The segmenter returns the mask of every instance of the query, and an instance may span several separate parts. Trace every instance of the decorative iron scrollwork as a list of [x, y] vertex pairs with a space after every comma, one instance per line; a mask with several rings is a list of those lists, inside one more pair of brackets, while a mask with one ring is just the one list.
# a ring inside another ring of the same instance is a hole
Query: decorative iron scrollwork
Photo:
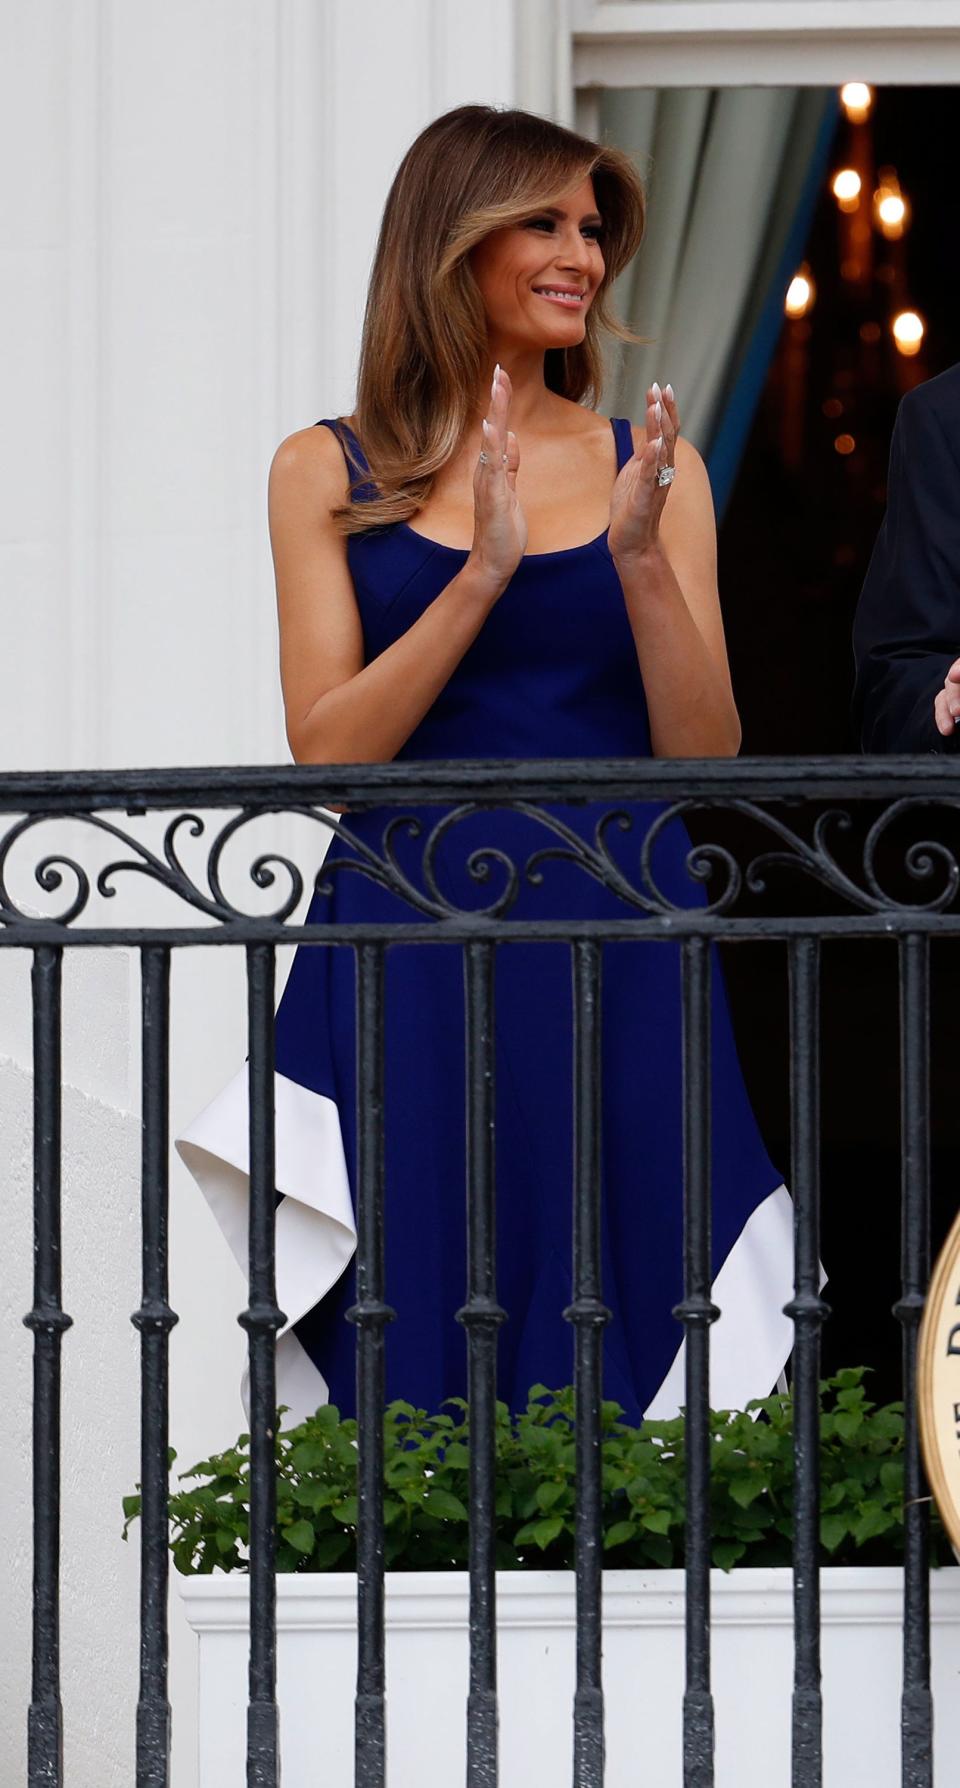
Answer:
[[[21, 814], [0, 838], [0, 926], [26, 928], [39, 921], [71, 928], [88, 912], [93, 894], [112, 899], [125, 875], [144, 877], [168, 892], [184, 908], [222, 926], [254, 917], [281, 924], [290, 919], [306, 890], [304, 872], [291, 857], [278, 850], [259, 851], [245, 871], [247, 882], [261, 892], [282, 885], [271, 909], [251, 915], [226, 891], [224, 854], [251, 823], [273, 816], [298, 816], [333, 830], [337, 844], [315, 877], [315, 893], [329, 896], [344, 871], [363, 875], [397, 897], [414, 917], [497, 921], [512, 914], [522, 891], [547, 887], [551, 863], [571, 865], [605, 889], [631, 914], [662, 917], [696, 910], [702, 918], [729, 914], [737, 902], [787, 886], [790, 874], [816, 882], [854, 912], [896, 916], [939, 914], [950, 909], [960, 888], [960, 864], [955, 848], [942, 838], [897, 836], [913, 815], [960, 812], [960, 800], [952, 797], [899, 796], [866, 826], [859, 844], [850, 808], [831, 806], [817, 813], [808, 837], [779, 810], [798, 799], [763, 801], [720, 791], [664, 802], [650, 802], [639, 787], [636, 806], [620, 804], [590, 815], [582, 831], [567, 816], [576, 810], [576, 783], [571, 780], [571, 804], [560, 808], [527, 799], [468, 800], [438, 809], [432, 821], [397, 804], [358, 806], [358, 821], [313, 804], [259, 802], [226, 815], [185, 810], [171, 815], [157, 849], [102, 811]], [[47, 850], [32, 868], [33, 881], [44, 895], [66, 894], [60, 909], [39, 914], [11, 889], [11, 860], [33, 829], [59, 822], [88, 826], [97, 837], [118, 841], [121, 851], [93, 874], [75, 852]], [[471, 841], [461, 867], [472, 886], [497, 889], [487, 904], [466, 906], [443, 889], [440, 856], [455, 850], [459, 830], [485, 812], [490, 815], [490, 841]], [[717, 838], [691, 842], [684, 821], [691, 815], [737, 815], [760, 840], [740, 850]], [[656, 860], [667, 835], [690, 886], [689, 903], [666, 889]], [[502, 821], [503, 814], [524, 816], [527, 842], [518, 854]], [[185, 860], [183, 841], [209, 838], [204, 864], [198, 873]], [[909, 901], [891, 885], [898, 879], [927, 885], [923, 898]], [[402, 846], [420, 840], [416, 871], [401, 859]], [[614, 855], [613, 835], [630, 838], [632, 850]]]

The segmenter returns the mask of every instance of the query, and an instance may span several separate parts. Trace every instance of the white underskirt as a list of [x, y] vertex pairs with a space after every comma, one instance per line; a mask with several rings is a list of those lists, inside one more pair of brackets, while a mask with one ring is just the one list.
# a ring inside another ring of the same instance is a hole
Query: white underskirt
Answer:
[[[277, 1403], [289, 1405], [284, 1427], [298, 1425], [329, 1399], [327, 1383], [293, 1331], [293, 1326], [330, 1291], [351, 1260], [356, 1248], [356, 1228], [337, 1104], [280, 1074], [275, 1074], [275, 1189], [284, 1196], [276, 1211], [276, 1299], [287, 1320], [277, 1335], [276, 1360]], [[249, 1269], [249, 1079], [246, 1064], [175, 1140], [175, 1147], [200, 1187], [245, 1277]], [[249, 1365], [244, 1365], [239, 1392], [249, 1424]]]
[[[329, 1399], [327, 1383], [293, 1331], [293, 1326], [328, 1293], [348, 1265], [356, 1247], [356, 1227], [337, 1106], [334, 1101], [275, 1074], [275, 1146], [276, 1190], [284, 1195], [276, 1214], [276, 1298], [287, 1319], [276, 1340], [277, 1403], [290, 1406], [283, 1426], [297, 1426]], [[712, 1294], [723, 1315], [710, 1329], [710, 1401], [713, 1408], [741, 1409], [749, 1399], [771, 1392], [794, 1346], [793, 1324], [782, 1311], [793, 1295], [793, 1204], [783, 1184], [756, 1206], [717, 1275]], [[244, 1275], [248, 1269], [249, 1178], [248, 1071], [246, 1064], [176, 1140], [174, 1145], [202, 1191]], [[645, 1413], [656, 1420], [676, 1416], [684, 1402], [685, 1339], [681, 1341], [670, 1368]], [[239, 1389], [249, 1424], [249, 1369], [245, 1365]]]

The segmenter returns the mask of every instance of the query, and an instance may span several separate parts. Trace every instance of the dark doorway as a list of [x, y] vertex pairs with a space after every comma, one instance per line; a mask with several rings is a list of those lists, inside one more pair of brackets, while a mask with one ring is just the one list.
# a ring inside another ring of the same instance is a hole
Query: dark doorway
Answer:
[[[883, 512], [890, 436], [901, 393], [960, 359], [960, 260], [952, 138], [957, 110], [954, 89], [878, 89], [866, 121], [842, 119], [805, 255], [817, 296], [807, 315], [786, 319], [720, 534], [721, 593], [746, 755], [829, 754], [859, 750], [848, 716], [852, 683], [851, 626], [857, 598]], [[900, 1395], [900, 1329], [890, 1311], [899, 1291], [899, 1065], [896, 946], [891, 942], [825, 943], [822, 962], [823, 1214], [822, 1256], [831, 1278], [825, 1295], [833, 1310], [823, 1334], [824, 1369], [861, 1363], [874, 1367], [873, 1392], [883, 1399]], [[789, 1174], [788, 1058], [785, 951], [779, 944], [726, 948], [724, 959], [744, 1068], [771, 1153]], [[960, 1202], [960, 1101], [953, 1063], [960, 951], [947, 940], [933, 944], [932, 1083], [933, 1246], [938, 1248]], [[885, 179], [909, 206], [904, 233], [891, 240], [879, 228], [874, 193]], [[798, 887], [795, 877], [765, 897], [768, 910], [823, 910], [824, 890]], [[911, 357], [899, 352], [890, 325], [901, 312], [918, 312], [925, 325], [921, 350]], [[842, 167], [859, 173], [861, 189], [857, 211], [842, 211], [831, 182]], [[949, 838], [949, 823], [935, 816], [921, 833]]]

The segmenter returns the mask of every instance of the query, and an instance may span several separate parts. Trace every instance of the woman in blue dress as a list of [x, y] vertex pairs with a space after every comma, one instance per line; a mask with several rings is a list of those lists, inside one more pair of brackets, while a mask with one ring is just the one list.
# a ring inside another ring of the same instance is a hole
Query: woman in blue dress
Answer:
[[[369, 286], [354, 414], [297, 431], [279, 446], [270, 471], [269, 510], [279, 609], [281, 674], [290, 747], [297, 762], [322, 764], [437, 759], [733, 756], [740, 740], [717, 593], [715, 526], [707, 472], [682, 435], [674, 390], [655, 383], [639, 421], [599, 415], [603, 332], [633, 339], [609, 311], [609, 287], [641, 244], [643, 189], [628, 157], [527, 113], [466, 105], [433, 122], [406, 153], [387, 200]], [[634, 939], [602, 944], [602, 1234], [605, 1391], [633, 1418], [674, 1413], [683, 1401], [683, 1334], [672, 1311], [683, 1293], [680, 946]], [[466, 1387], [465, 1335], [454, 1314], [465, 1302], [463, 963], [461, 946], [401, 944], [387, 950], [385, 976], [385, 1289], [397, 1317], [386, 1333], [386, 1393], [431, 1409]], [[343, 1319], [355, 1298], [355, 958], [350, 948], [299, 948], [276, 1017], [277, 1290], [287, 1322], [277, 1341], [278, 1398], [299, 1421], [328, 1398], [349, 1414], [355, 1409], [354, 1327]], [[569, 945], [510, 942], [495, 953], [497, 1292], [508, 1318], [499, 1335], [498, 1395], [518, 1409], [532, 1383], [572, 1380], [571, 1265], [573, 1015]], [[712, 1331], [711, 1401], [729, 1407], [770, 1391], [791, 1349], [792, 1203], [761, 1141], [741, 1077], [718, 964], [712, 990], [712, 1164], [714, 1296], [723, 1313]], [[495, 809], [464, 816], [443, 833], [431, 863], [441, 901], [472, 910], [496, 900], [498, 866], [479, 882], [467, 864], [474, 849], [495, 846], [522, 872], [510, 918], [621, 918], [636, 910], [582, 864], [606, 805], [541, 806], [546, 818]], [[342, 815], [307, 920], [401, 920], [415, 915], [408, 902], [363, 869], [395, 815], [415, 813], [424, 829], [393, 828], [396, 861], [425, 898], [423, 842], [446, 809], [381, 807]], [[245, 1067], [176, 1141], [243, 1267], [247, 1248], [247, 1089]], [[663, 827], [644, 873], [640, 849], [660, 808], [634, 802], [627, 829], [605, 828], [606, 847], [630, 884], [690, 907], [707, 898], [686, 867], [690, 843], [678, 818]], [[522, 874], [533, 853], [565, 842], [566, 856], [542, 859], [539, 878]]]

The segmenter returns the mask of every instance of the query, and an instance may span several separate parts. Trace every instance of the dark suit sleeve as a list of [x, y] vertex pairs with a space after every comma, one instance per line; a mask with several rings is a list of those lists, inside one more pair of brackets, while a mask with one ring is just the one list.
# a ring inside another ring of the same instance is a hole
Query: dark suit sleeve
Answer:
[[950, 666], [960, 655], [960, 468], [926, 389], [920, 386], [901, 401], [891, 441], [887, 511], [876, 542], [855, 617], [853, 637], [856, 672], [853, 713], [865, 752], [954, 751], [960, 742], [960, 728], [948, 738], [938, 731], [932, 708]]

